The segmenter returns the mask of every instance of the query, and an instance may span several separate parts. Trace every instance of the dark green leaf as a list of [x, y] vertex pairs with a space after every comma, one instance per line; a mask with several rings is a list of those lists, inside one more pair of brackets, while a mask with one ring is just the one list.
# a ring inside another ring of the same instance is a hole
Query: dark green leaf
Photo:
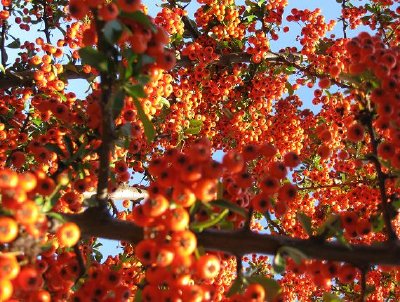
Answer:
[[120, 136], [129, 137], [131, 136], [132, 126], [132, 124], [130, 123], [126, 123], [124, 124], [120, 127], [118, 129], [118, 133]]
[[400, 208], [400, 199], [396, 199], [398, 200], [395, 200], [390, 203], [393, 209], [395, 210], [399, 210]]
[[227, 297], [229, 297], [235, 294], [240, 292], [243, 285], [243, 279], [240, 277], [239, 277], [235, 279], [235, 280], [232, 284], [228, 292], [227, 293]]
[[212, 227], [216, 225], [221, 221], [229, 214], [229, 210], [227, 208], [220, 213], [214, 217], [211, 218], [205, 221], [197, 222], [192, 223], [190, 226], [191, 229], [197, 232], [202, 232], [204, 229]]
[[7, 45], [8, 48], [12, 48], [15, 49], [20, 48], [21, 44], [19, 38], [15, 39], [14, 41]]
[[226, 200], [220, 199], [214, 201], [213, 202], [212, 200], [211, 205], [214, 206], [221, 208], [227, 209], [240, 215], [244, 217], [247, 217], [247, 211], [236, 204]]
[[341, 219], [337, 216], [339, 215], [331, 214], [326, 220], [323, 225], [318, 228], [317, 233], [319, 235], [325, 234], [323, 239], [332, 238], [330, 237], [336, 236], [342, 232], [340, 220]]
[[385, 225], [384, 220], [382, 215], [376, 215], [371, 217], [371, 223], [373, 232], [378, 232], [382, 231]]
[[142, 302], [142, 291], [143, 290], [139, 289], [135, 292], [134, 302]]
[[273, 264], [273, 268], [275, 273], [281, 274], [285, 271], [286, 265], [286, 261], [284, 257], [278, 252], [275, 256], [274, 259]]
[[278, 282], [277, 281], [267, 277], [259, 275], [253, 275], [255, 276], [246, 277], [246, 280], [250, 283], [257, 283], [263, 286], [265, 290], [268, 300], [272, 300], [275, 296], [279, 294], [281, 290], [281, 288]]
[[144, 98], [147, 96], [144, 90], [143, 85], [139, 85], [140, 84], [136, 85], [125, 85], [124, 88], [128, 95], [134, 98]]
[[292, 96], [294, 94], [294, 90], [292, 85], [288, 82], [285, 84], [285, 87], [288, 91], [289, 96]]
[[103, 257], [103, 255], [97, 250], [93, 250], [95, 259], [97, 262], [101, 262], [101, 261]]
[[155, 26], [151, 21], [149, 17], [141, 11], [134, 11], [136, 12], [129, 13], [125, 12], [121, 12], [120, 15], [123, 18], [127, 18], [137, 22], [154, 31], [156, 31], [156, 27]]
[[55, 144], [47, 143], [46, 145], [45, 143], [45, 148], [49, 150], [50, 151], [54, 152], [58, 155], [60, 156], [64, 156], [64, 153], [59, 146]]
[[286, 255], [293, 259], [294, 260], [296, 264], [300, 265], [302, 262], [302, 260], [307, 259], [307, 256], [301, 251], [295, 248], [287, 246], [284, 246], [280, 248], [278, 252], [279, 253], [282, 255]]
[[66, 135], [64, 135], [63, 138], [65, 144], [70, 156], [74, 155], [73, 154], [73, 144], [70, 137]]
[[120, 90], [114, 96], [112, 111], [113, 111], [113, 116], [114, 118], [118, 117], [121, 112], [124, 105], [124, 101], [125, 95], [124, 91]]
[[83, 64], [87, 64], [94, 67], [98, 70], [103, 72], [107, 72], [108, 70], [108, 58], [102, 53], [95, 49], [91, 47], [84, 47], [79, 50], [79, 54], [81, 58]]
[[143, 125], [145, 134], [148, 142], [152, 142], [154, 140], [156, 133], [154, 127], [152, 123], [147, 116], [143, 109], [141, 103], [137, 100], [139, 99], [134, 98], [134, 103], [136, 107], [138, 114], [139, 117]]
[[298, 214], [297, 212], [297, 218], [300, 222], [303, 228], [310, 237], [311, 235], [312, 237], [313, 233], [311, 220], [312, 219], [303, 213], [299, 212]]
[[106, 23], [103, 29], [104, 36], [107, 41], [111, 44], [115, 44], [115, 42], [117, 42], [121, 35], [123, 30], [122, 24], [117, 20], [113, 20]]

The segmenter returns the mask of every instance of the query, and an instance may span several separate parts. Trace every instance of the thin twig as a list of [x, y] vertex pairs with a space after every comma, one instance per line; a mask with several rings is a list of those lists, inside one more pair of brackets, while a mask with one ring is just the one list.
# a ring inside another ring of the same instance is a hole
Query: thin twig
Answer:
[[[2, 28], [1, 33], [1, 39], [0, 43], [1, 55], [1, 63], [5, 69], [7, 63], [8, 57], [7, 53], [5, 49], [5, 41], [7, 33], [8, 27], [8, 22], [7, 20], [3, 20], [1, 24]], [[8, 7], [4, 7], [5, 10], [8, 10]]]
[[75, 281], [75, 284], [77, 284], [79, 280], [83, 277], [86, 272], [86, 269], [84, 259], [82, 253], [81, 249], [80, 251], [80, 246], [79, 244], [75, 244], [73, 248], [75, 254], [78, 262], [79, 270], [78, 275]]
[[361, 271], [361, 289], [360, 298], [360, 302], [365, 302], [366, 300], [366, 269], [363, 268]]
[[[341, 20], [342, 20], [343, 28], [342, 27], [343, 31], [343, 36], [346, 40], [347, 36], [346, 29], [347, 29], [348, 25], [348, 23], [344, 17], [342, 17]], [[348, 1], [346, 0], [342, 0], [342, 5], [341, 3], [342, 11], [343, 12], [347, 7], [346, 2]]]
[[51, 44], [50, 34], [49, 27], [47, 11], [47, 0], [43, 0], [45, 1], [42, 1], [43, 7], [43, 18], [42, 18], [44, 22], [44, 27], [45, 25], [44, 31], [46, 39], [46, 42], [49, 44]]
[[381, 197], [381, 202], [383, 215], [387, 234], [388, 238], [386, 239], [389, 241], [393, 241], [397, 240], [397, 236], [395, 232], [391, 223], [390, 212], [390, 206], [388, 202], [387, 192], [386, 194], [385, 180], [387, 179], [387, 175], [383, 173], [381, 164], [378, 158], [378, 141], [375, 135], [372, 123], [372, 115], [370, 115], [366, 124], [367, 129], [370, 137], [373, 155], [367, 158], [374, 164], [377, 173], [378, 183], [379, 188]]

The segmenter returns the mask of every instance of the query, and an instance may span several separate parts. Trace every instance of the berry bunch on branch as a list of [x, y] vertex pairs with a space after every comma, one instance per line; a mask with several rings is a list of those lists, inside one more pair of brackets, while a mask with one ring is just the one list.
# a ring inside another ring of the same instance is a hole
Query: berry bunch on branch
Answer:
[[[393, 1], [364, 1], [358, 8], [351, 0], [331, 1], [338, 11], [337, 20], [325, 20], [321, 8], [298, 9], [284, 0], [245, 1], [241, 6], [233, 0], [165, 1], [157, 11], [149, 10], [144, 0], [1, 1], [0, 25], [0, 302], [26, 301], [30, 302], [193, 301], [396, 301], [400, 299], [400, 85], [400, 11]], [[115, 249], [103, 246], [103, 239], [113, 239]], [[284, 45], [284, 37], [293, 39], [293, 45]], [[365, 31], [352, 31], [362, 25]]]

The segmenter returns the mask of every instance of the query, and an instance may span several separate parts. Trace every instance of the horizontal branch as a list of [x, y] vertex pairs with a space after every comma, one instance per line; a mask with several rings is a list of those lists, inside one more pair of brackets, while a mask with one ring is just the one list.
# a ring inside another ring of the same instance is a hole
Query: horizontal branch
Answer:
[[[144, 190], [140, 190], [134, 187], [122, 186], [124, 187], [120, 187], [115, 191], [113, 192], [108, 194], [108, 198], [114, 200], [137, 200], [141, 198], [145, 199], [148, 195], [146, 191]], [[83, 195], [84, 199], [89, 199], [94, 196], [96, 196], [96, 192], [84, 192]]]
[[[274, 255], [281, 247], [286, 246], [292, 247], [301, 251], [310, 258], [351, 263], [358, 266], [373, 264], [386, 265], [400, 265], [400, 247], [399, 240], [390, 244], [384, 243], [371, 246], [363, 245], [351, 245], [349, 248], [338, 243], [328, 242], [322, 242], [311, 239], [297, 239], [279, 235], [259, 234], [248, 231], [234, 231], [208, 230], [197, 234], [198, 244], [208, 250], [220, 251], [238, 256], [254, 253]], [[143, 239], [143, 229], [130, 222], [113, 219], [105, 213], [99, 213], [99, 209], [91, 208], [81, 214], [66, 215], [67, 219], [76, 223], [80, 228], [83, 236], [96, 237], [127, 242], [136, 243]]]
[[[7, 70], [5, 74], [0, 74], [0, 89], [9, 89], [15, 87], [19, 87], [34, 86], [34, 70], [25, 70], [27, 71], [13, 72]], [[88, 74], [81, 71], [75, 71], [68, 69], [64, 69], [64, 71], [62, 74], [62, 78], [65, 78], [66, 80], [81, 79], [87, 79], [93, 76], [92, 74]], [[82, 67], [78, 64], [75, 68], [79, 69]], [[66, 68], [66, 65], [63, 67]]]

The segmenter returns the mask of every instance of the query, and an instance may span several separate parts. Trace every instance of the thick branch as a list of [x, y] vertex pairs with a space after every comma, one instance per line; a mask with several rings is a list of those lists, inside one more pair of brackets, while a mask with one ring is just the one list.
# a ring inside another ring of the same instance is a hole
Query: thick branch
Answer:
[[[359, 266], [371, 264], [392, 265], [400, 265], [400, 245], [398, 241], [388, 244], [384, 243], [372, 246], [360, 245], [353, 245], [349, 248], [338, 243], [321, 242], [310, 239], [306, 240], [292, 238], [285, 236], [258, 234], [251, 232], [233, 231], [209, 230], [197, 234], [198, 244], [208, 250], [213, 250], [225, 252], [238, 256], [254, 253], [267, 254], [274, 255], [282, 246], [289, 246], [300, 250], [310, 258], [346, 262]], [[91, 208], [82, 214], [66, 215], [67, 219], [74, 222], [80, 227], [83, 236], [95, 237], [136, 243], [143, 239], [143, 229], [130, 222], [117, 220], [100, 213], [97, 208]]]

